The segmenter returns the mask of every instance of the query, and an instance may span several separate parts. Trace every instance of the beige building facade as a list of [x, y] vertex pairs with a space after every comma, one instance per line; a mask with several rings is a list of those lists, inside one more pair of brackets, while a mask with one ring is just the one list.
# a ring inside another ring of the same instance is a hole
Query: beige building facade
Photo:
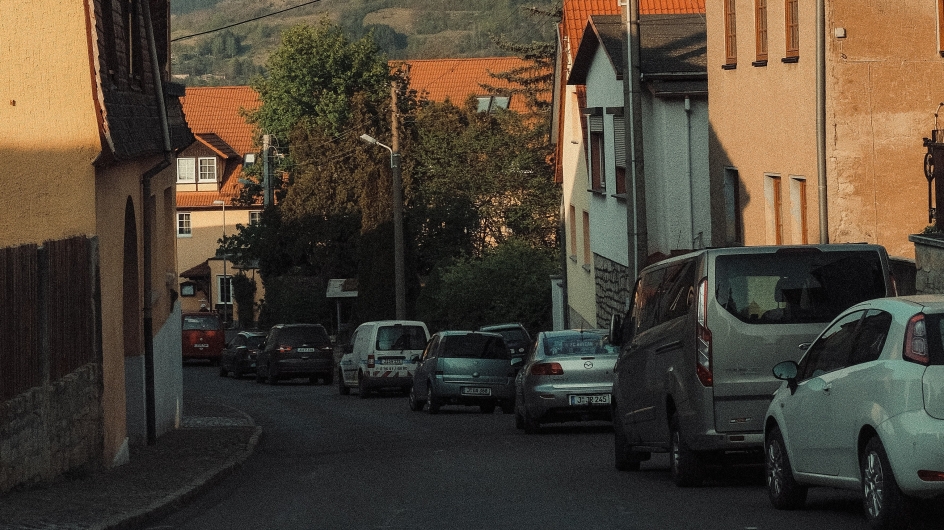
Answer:
[[[715, 240], [727, 244], [783, 244], [863, 242], [883, 244], [891, 255], [914, 258], [914, 249], [907, 237], [928, 225], [928, 185], [924, 177], [922, 137], [930, 136], [938, 103], [944, 99], [939, 21], [941, 1], [930, 0], [912, 2], [836, 0], [817, 2], [750, 0], [714, 0], [707, 3], [710, 141], [713, 194], [724, 198], [715, 204]], [[817, 61], [817, 19], [823, 30], [823, 56]]]

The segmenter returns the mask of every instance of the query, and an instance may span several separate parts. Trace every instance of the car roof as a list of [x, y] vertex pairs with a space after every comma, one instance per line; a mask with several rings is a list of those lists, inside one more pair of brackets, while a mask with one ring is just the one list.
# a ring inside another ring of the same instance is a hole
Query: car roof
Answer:
[[483, 326], [478, 329], [481, 331], [493, 331], [509, 329], [522, 329], [525, 327], [519, 323], [507, 323], [505, 324], [499, 324]]
[[874, 308], [887, 310], [891, 311], [897, 309], [906, 309], [914, 312], [920, 311], [937, 313], [944, 312], [944, 294], [922, 294], [897, 297], [891, 297], [881, 298], [865, 301], [855, 305], [849, 309], [858, 308]]
[[602, 329], [572, 329], [568, 330], [559, 330], [542, 332], [541, 335], [546, 338], [563, 337], [563, 336], [587, 334], [601, 335], [606, 335], [609, 331]]
[[486, 331], [464, 330], [446, 330], [435, 333], [441, 337], [471, 334], [475, 334], [491, 336], [502, 338], [500, 334], [493, 332]]

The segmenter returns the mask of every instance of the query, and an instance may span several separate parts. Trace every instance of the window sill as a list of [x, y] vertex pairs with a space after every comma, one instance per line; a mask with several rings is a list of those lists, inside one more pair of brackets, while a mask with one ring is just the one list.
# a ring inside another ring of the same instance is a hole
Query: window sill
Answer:
[[611, 195], [611, 197], [616, 199], [620, 201], [626, 201], [628, 197], [629, 196], [625, 193], [619, 193]]
[[591, 265], [589, 264], [583, 264], [582, 267], [585, 272], [590, 273], [591, 271]]
[[576, 263], [577, 261], [577, 256], [575, 255], [570, 255], [569, 258], [572, 262]]
[[785, 57], [780, 60], [782, 61], [780, 62], [789, 64], [794, 63], [798, 63], [799, 59], [799, 56], [792, 56], [790, 57]]
[[752, 62], [752, 66], [757, 67], [766, 67], [768, 62], [766, 59], [762, 59], [764, 60], [759, 60]]
[[587, 192], [597, 195], [605, 196], [606, 194], [606, 190], [604, 189], [594, 189], [590, 188], [592, 189], [587, 189]]
[[177, 236], [179, 238], [192, 238], [192, 234], [184, 234], [178, 233]]
[[737, 63], [726, 63], [728, 64], [724, 64], [720, 67], [724, 70], [733, 70], [737, 68]]

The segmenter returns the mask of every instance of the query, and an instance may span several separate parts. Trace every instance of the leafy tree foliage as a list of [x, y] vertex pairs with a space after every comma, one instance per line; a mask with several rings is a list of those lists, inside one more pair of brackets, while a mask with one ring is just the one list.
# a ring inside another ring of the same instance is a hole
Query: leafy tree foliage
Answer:
[[551, 325], [551, 297], [548, 278], [559, 270], [555, 251], [551, 249], [537, 248], [523, 241], [513, 239], [486, 251], [480, 259], [461, 258], [434, 271], [418, 302], [419, 317], [433, 329], [476, 329], [483, 325], [504, 322], [520, 322], [531, 330], [549, 329]]

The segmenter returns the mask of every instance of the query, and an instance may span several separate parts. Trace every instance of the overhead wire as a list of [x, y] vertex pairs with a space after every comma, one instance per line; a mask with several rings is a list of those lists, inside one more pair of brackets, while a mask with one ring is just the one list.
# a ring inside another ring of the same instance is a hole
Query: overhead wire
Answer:
[[249, 19], [234, 23], [218, 28], [170, 39], [174, 42], [224, 30], [230, 28], [276, 15], [292, 10], [320, 2], [322, 0], [310, 0], [310, 1], [274, 12]]

